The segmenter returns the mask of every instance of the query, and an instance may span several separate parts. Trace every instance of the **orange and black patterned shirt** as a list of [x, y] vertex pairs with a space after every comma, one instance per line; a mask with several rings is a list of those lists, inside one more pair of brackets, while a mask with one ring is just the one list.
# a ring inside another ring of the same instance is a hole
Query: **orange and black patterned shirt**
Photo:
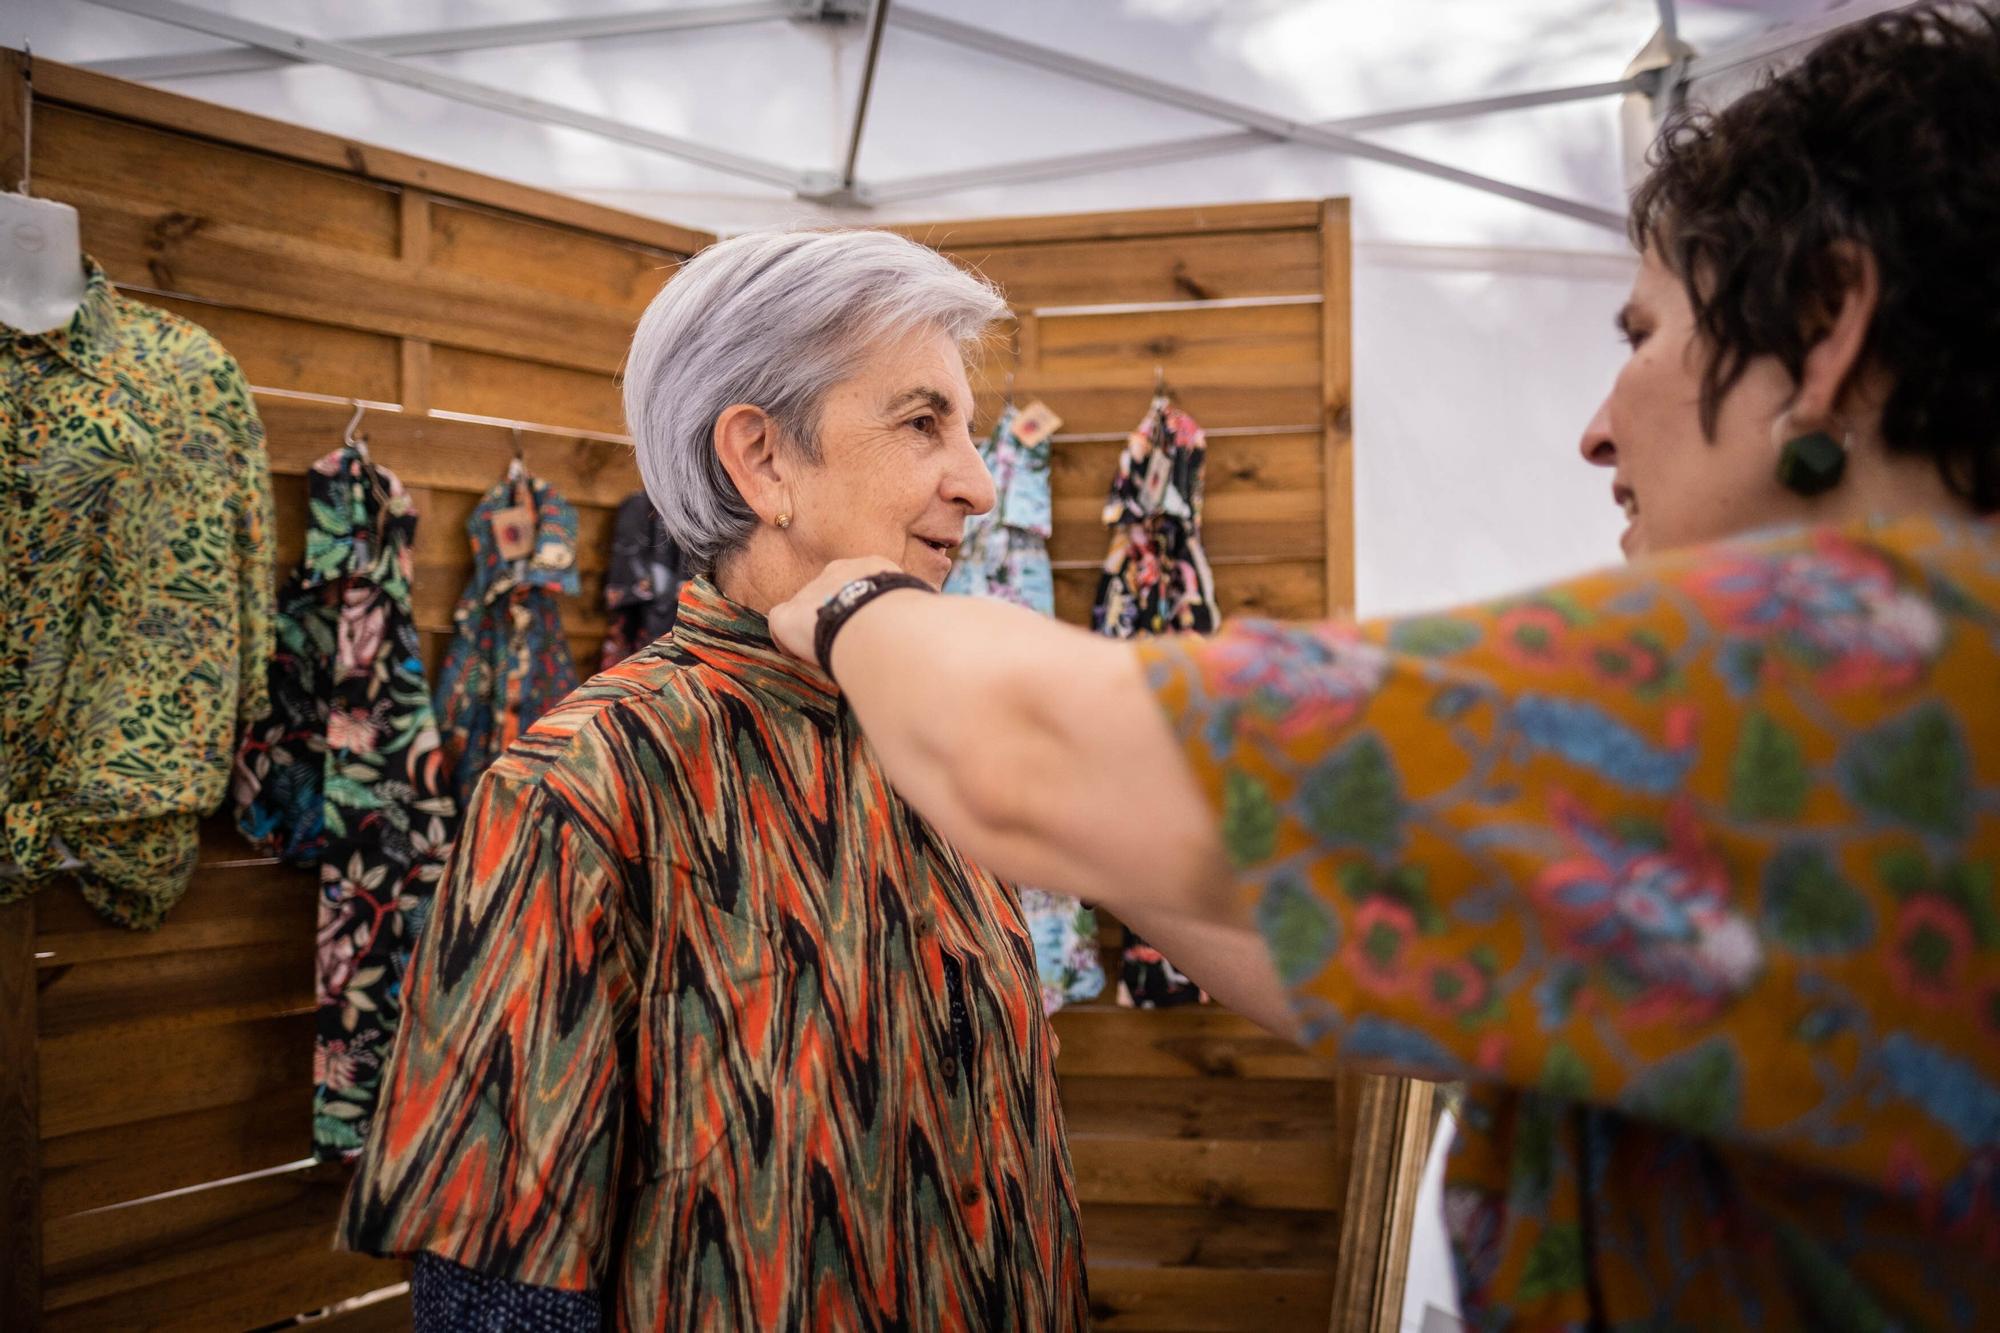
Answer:
[[961, 858], [894, 794], [829, 679], [782, 656], [762, 619], [699, 580], [685, 587], [676, 632], [590, 682], [547, 715], [482, 779], [413, 963], [403, 1026], [343, 1223], [342, 1243], [372, 1253], [427, 1252], [514, 1282], [569, 1289], [606, 1288], [619, 1328], [1076, 1328], [1088, 1322], [1078, 1212], [1031, 945], [1011, 892]]

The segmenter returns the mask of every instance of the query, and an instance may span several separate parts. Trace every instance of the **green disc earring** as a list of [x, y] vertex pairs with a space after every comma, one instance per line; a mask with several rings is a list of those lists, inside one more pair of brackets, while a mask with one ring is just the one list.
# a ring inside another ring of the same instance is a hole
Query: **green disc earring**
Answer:
[[1789, 438], [1781, 449], [1776, 475], [1782, 485], [1800, 496], [1813, 498], [1831, 489], [1841, 480], [1847, 461], [1847, 450], [1841, 442], [1823, 430]]

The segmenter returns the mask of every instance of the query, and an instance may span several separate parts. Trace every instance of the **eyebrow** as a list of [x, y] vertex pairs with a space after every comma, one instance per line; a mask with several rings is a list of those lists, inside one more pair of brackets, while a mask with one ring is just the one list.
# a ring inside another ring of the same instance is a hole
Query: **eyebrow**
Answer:
[[940, 390], [928, 387], [917, 387], [904, 392], [891, 401], [888, 410], [893, 414], [910, 406], [925, 405], [943, 416], [951, 416], [955, 411], [950, 399]]

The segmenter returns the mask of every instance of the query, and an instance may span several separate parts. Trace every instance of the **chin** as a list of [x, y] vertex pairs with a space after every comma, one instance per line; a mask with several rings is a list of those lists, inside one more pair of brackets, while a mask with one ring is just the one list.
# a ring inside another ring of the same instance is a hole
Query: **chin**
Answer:
[[954, 566], [950, 558], [927, 547], [919, 546], [908, 555], [903, 563], [906, 571], [912, 575], [921, 579], [935, 590], [941, 591]]

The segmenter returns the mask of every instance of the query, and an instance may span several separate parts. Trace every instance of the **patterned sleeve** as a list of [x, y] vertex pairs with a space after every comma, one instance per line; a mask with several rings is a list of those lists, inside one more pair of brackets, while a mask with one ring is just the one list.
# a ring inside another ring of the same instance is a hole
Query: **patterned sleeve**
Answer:
[[269, 712], [268, 666], [274, 644], [275, 594], [273, 579], [275, 528], [265, 433], [251, 393], [235, 360], [217, 348], [217, 360], [210, 372], [205, 415], [227, 442], [237, 492], [230, 506], [234, 514], [233, 541], [237, 572], [239, 662], [238, 723], [256, 722]]
[[1794, 533], [1595, 576], [1461, 612], [1359, 626], [1244, 623], [1211, 640], [1160, 641], [1143, 649], [1150, 679], [1210, 800], [1272, 958], [1317, 1049], [1366, 1065], [1534, 1088], [1878, 1181], [1916, 1174], [1944, 1180], [1971, 1155], [2000, 1147], [2000, 1093], [1987, 1078], [2000, 1012], [2000, 925], [1992, 901], [1995, 795], [1991, 670], [2000, 620], [1957, 586], [1865, 536]]
[[619, 934], [614, 863], [544, 787], [497, 769], [480, 784], [412, 962], [405, 1010], [374, 1123], [348, 1197], [340, 1238], [346, 1247], [375, 1254], [431, 1253], [492, 1277], [544, 1287], [587, 1290], [601, 1277], [617, 1182], [623, 1079], [617, 1036], [630, 1028], [636, 1002]]

